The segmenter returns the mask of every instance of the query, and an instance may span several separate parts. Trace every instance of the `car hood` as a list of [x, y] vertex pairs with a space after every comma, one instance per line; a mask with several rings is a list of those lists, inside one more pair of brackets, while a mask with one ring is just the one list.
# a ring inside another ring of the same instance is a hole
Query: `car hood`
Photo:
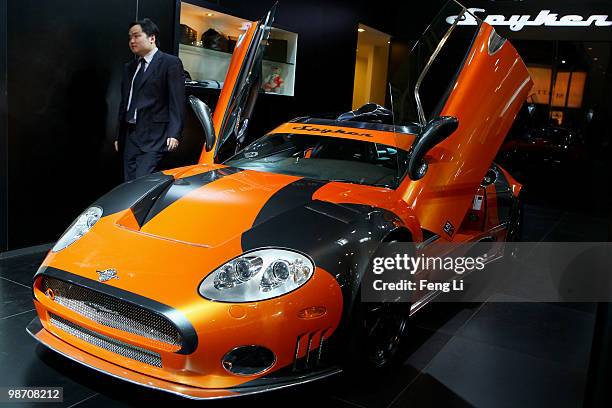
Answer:
[[[313, 200], [313, 194], [328, 184], [337, 184], [291, 176], [225, 167], [195, 166], [168, 183], [159, 193], [153, 189], [140, 200], [148, 202], [150, 206], [144, 211], [133, 206], [132, 211], [140, 214], [138, 229], [141, 233], [194, 245], [213, 247], [220, 245], [286, 212], [301, 206]], [[347, 189], [335, 187], [331, 189], [338, 192]]]

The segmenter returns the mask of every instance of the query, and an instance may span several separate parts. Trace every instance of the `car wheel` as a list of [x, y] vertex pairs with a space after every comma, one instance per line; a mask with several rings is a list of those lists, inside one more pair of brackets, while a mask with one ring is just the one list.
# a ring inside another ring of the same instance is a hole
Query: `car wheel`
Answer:
[[402, 302], [362, 302], [361, 297], [361, 291], [359, 291], [356, 298], [351, 319], [351, 337], [348, 352], [350, 365], [357, 365], [362, 368], [381, 369], [389, 366], [398, 359], [401, 349], [402, 341], [408, 331], [409, 321], [410, 303]]
[[399, 356], [403, 338], [408, 330], [410, 304], [405, 303], [385, 302], [361, 302], [359, 294], [352, 314], [349, 344], [346, 350], [346, 358], [345, 365], [349, 372], [360, 372], [364, 370], [379, 370], [391, 366]]
[[405, 303], [385, 302], [381, 303], [362, 303], [361, 327], [361, 333], [364, 343], [364, 352], [370, 366], [376, 368], [382, 368], [390, 365], [398, 354], [402, 339], [405, 334], [408, 323], [409, 308], [407, 308]]

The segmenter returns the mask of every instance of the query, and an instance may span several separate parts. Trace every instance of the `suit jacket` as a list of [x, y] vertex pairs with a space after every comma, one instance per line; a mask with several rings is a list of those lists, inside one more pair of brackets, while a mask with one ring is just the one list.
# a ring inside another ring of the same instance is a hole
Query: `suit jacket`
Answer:
[[[180, 59], [174, 56], [158, 50], [154, 55], [141, 80], [136, 103], [137, 115], [136, 127], [134, 133], [131, 137], [136, 145], [143, 151], [163, 151], [167, 150], [166, 139], [172, 137], [181, 140], [184, 120], [185, 100], [185, 85], [183, 65]], [[127, 130], [126, 113], [131, 82], [138, 65], [137, 59], [124, 65], [121, 90], [121, 100], [118, 117], [119, 121], [118, 138], [120, 146], [124, 145]]]

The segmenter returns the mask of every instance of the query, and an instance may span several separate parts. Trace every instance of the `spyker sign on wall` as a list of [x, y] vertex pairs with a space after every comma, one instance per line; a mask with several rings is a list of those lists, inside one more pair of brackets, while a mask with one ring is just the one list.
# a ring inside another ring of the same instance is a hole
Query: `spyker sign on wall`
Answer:
[[[464, 16], [458, 25], [463, 26], [473, 26], [477, 24], [476, 17], [496, 27], [497, 31], [503, 36], [512, 39], [565, 40], [592, 41], [612, 41], [612, 2], [563, 0], [549, 1], [545, 0], [533, 1], [493, 1], [465, 0], [463, 4], [467, 7], [470, 13]], [[457, 16], [449, 15], [446, 20], [451, 25]]]
[[[507, 16], [496, 14], [486, 15], [486, 10], [481, 8], [469, 8], [468, 11], [482, 19], [487, 23], [494, 26], [507, 26], [513, 31], [519, 31], [526, 27], [548, 26], [551, 27], [587, 27], [591, 26], [604, 27], [608, 27], [612, 26], [612, 21], [608, 21], [608, 15], [599, 14], [587, 16], [587, 17], [577, 14], [572, 14], [561, 16], [551, 10], [541, 10], [534, 18], [530, 15], [513, 15]], [[457, 25], [477, 25], [477, 21], [471, 14], [466, 14], [464, 18]], [[458, 16], [449, 16], [446, 21], [451, 25]]]

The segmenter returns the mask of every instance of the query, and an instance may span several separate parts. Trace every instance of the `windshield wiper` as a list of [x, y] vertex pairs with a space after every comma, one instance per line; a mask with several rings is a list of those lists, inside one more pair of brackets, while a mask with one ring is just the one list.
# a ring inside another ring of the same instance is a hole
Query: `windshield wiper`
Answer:
[[395, 188], [391, 185], [387, 184], [375, 184], [377, 183], [372, 184], [363, 182], [359, 182], [354, 180], [344, 179], [329, 179], [326, 181], [333, 182], [341, 182], [354, 184], [370, 186], [379, 187], [391, 188], [391, 189]]

